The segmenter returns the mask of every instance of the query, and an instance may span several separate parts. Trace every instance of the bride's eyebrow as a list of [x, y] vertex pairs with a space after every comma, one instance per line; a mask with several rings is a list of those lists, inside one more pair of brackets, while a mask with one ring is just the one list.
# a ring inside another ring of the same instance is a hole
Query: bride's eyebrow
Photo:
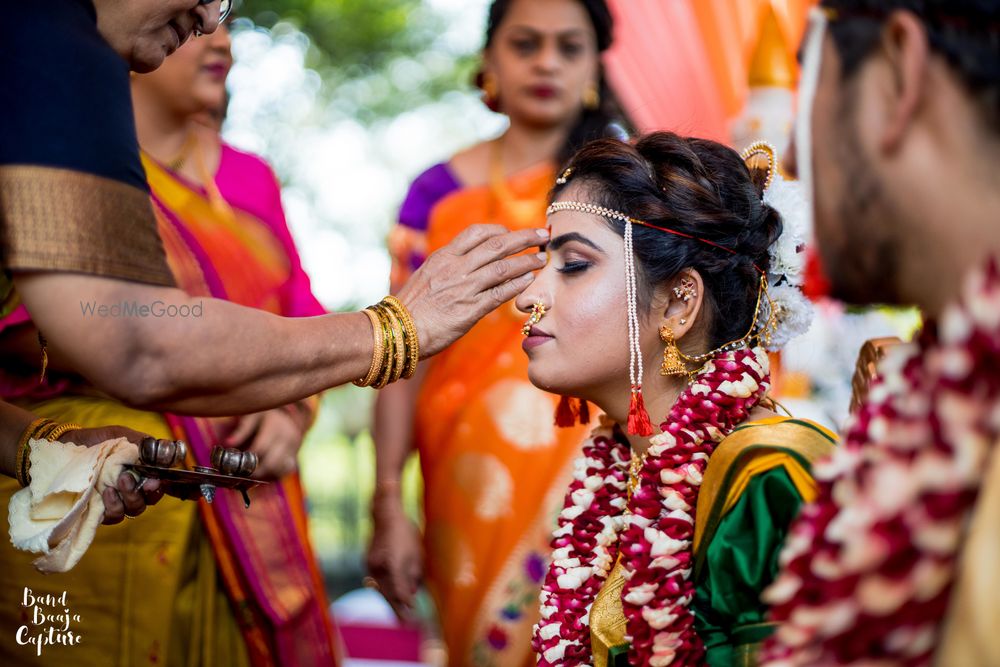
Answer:
[[550, 252], [554, 252], [567, 243], [573, 241], [577, 241], [603, 254], [605, 254], [602, 248], [578, 232], [570, 232], [554, 238], [549, 241], [547, 249]]

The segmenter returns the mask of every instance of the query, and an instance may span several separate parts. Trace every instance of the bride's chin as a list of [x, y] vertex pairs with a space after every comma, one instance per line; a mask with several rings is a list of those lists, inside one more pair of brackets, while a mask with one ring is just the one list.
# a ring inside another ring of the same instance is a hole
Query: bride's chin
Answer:
[[561, 393], [560, 388], [550, 380], [544, 372], [531, 364], [528, 365], [528, 379], [535, 387], [544, 391], [557, 394]]

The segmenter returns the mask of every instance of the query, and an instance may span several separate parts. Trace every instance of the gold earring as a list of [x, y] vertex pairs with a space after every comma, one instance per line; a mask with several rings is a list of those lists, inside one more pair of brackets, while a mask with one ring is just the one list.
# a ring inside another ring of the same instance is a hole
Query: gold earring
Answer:
[[546, 313], [546, 308], [544, 304], [540, 302], [537, 302], [532, 305], [531, 311], [528, 319], [522, 327], [521, 333], [526, 337], [530, 335], [532, 326], [538, 323], [543, 318]]
[[492, 72], [487, 72], [483, 74], [482, 84], [481, 86], [484, 96], [484, 102], [489, 106], [494, 106], [499, 95], [499, 87], [496, 76]]
[[688, 372], [676, 343], [672, 329], [663, 325], [659, 330], [659, 334], [661, 339], [666, 345], [663, 356], [660, 373], [663, 376], [676, 376], [687, 375]]
[[581, 100], [583, 107], [587, 110], [593, 111], [598, 109], [600, 105], [600, 93], [596, 82], [590, 81], [584, 89]]

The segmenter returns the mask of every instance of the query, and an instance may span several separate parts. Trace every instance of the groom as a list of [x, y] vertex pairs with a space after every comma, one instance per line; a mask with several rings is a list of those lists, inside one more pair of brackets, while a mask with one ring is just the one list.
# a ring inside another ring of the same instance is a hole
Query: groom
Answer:
[[917, 343], [894, 352], [880, 366], [883, 383], [875, 385], [831, 462], [815, 471], [824, 484], [818, 502], [804, 511], [790, 533], [782, 558], [783, 572], [765, 596], [780, 627], [764, 651], [765, 665], [841, 665], [869, 661], [883, 665], [1000, 665], [998, 601], [1000, 536], [1000, 258], [1000, 0], [822, 0], [806, 42], [800, 109], [813, 110], [799, 119], [798, 158], [790, 169], [813, 176], [816, 240], [835, 295], [855, 304], [915, 304], [928, 321]]

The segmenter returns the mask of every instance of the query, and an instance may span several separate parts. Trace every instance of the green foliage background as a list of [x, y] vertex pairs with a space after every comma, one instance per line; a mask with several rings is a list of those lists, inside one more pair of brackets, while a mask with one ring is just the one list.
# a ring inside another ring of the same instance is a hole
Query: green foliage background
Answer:
[[424, 2], [417, 0], [244, 0], [238, 9], [239, 16], [250, 19], [255, 25], [280, 33], [293, 27], [308, 36], [311, 43], [306, 65], [319, 73], [332, 103], [337, 110], [362, 122], [369, 123], [438, 99], [447, 92], [468, 87], [476, 66], [475, 54], [457, 52], [440, 42], [445, 20]]

